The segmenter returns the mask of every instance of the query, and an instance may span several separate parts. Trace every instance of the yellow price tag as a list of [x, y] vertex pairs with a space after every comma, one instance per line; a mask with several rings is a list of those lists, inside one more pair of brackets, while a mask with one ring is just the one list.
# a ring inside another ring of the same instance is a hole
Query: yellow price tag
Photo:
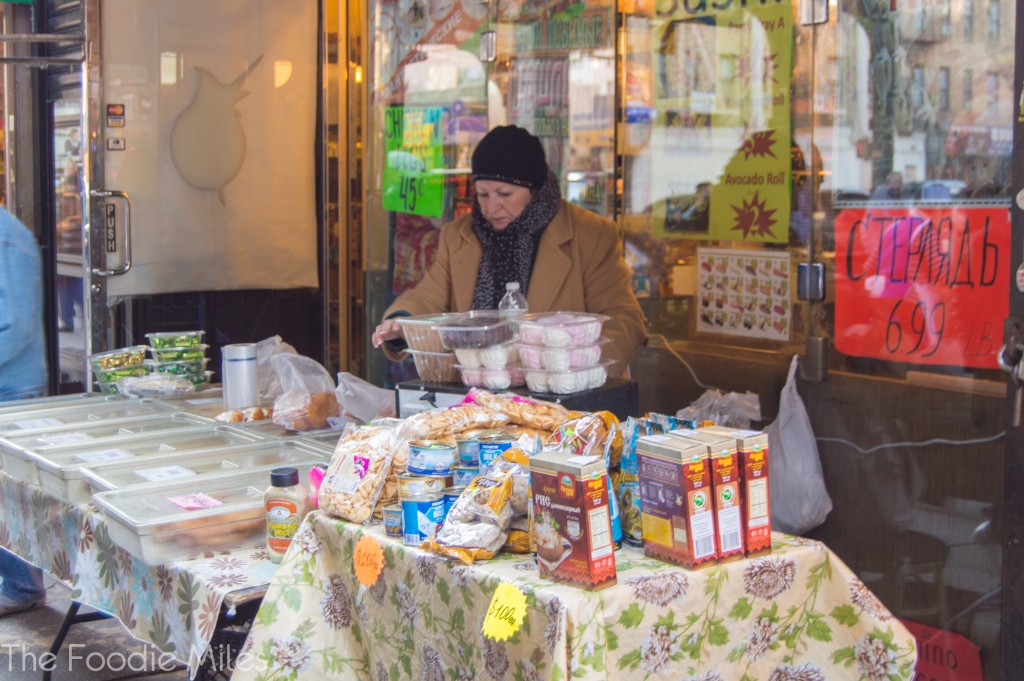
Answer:
[[526, 613], [526, 596], [520, 589], [506, 582], [501, 582], [493, 594], [491, 602], [482, 624], [482, 634], [495, 641], [502, 641], [511, 637], [519, 630]]
[[356, 578], [360, 583], [369, 588], [374, 585], [383, 569], [384, 559], [382, 547], [375, 537], [365, 533], [356, 543], [353, 558]]

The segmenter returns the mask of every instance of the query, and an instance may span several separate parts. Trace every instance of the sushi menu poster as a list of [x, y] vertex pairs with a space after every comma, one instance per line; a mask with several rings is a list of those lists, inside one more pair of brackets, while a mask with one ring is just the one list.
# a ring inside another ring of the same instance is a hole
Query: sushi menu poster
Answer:
[[789, 341], [791, 324], [790, 281], [790, 255], [786, 252], [777, 253], [761, 250], [698, 249], [697, 332], [784, 341]]

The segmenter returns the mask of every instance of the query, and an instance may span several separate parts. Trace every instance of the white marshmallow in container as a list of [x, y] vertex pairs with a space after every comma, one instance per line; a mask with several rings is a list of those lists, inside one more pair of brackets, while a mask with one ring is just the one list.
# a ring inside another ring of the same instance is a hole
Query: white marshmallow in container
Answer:
[[527, 315], [519, 321], [520, 341], [525, 344], [561, 348], [587, 345], [596, 342], [600, 337], [603, 324], [609, 317], [604, 315], [585, 313], [554, 312]]

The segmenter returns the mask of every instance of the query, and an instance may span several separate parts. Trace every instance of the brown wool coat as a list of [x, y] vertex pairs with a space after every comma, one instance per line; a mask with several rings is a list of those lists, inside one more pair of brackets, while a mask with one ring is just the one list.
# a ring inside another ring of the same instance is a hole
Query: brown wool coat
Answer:
[[[527, 299], [530, 312], [564, 311], [598, 313], [611, 317], [603, 326], [602, 335], [610, 340], [603, 348], [603, 357], [615, 361], [608, 367], [610, 376], [621, 375], [646, 336], [644, 315], [630, 287], [631, 275], [624, 261], [621, 243], [616, 227], [611, 221], [563, 200], [561, 207], [541, 236], [528, 290]], [[466, 215], [446, 225], [442, 229], [434, 261], [419, 284], [400, 295], [386, 311], [384, 319], [400, 311], [415, 315], [470, 311], [477, 274], [482, 257], [482, 248], [471, 227], [471, 215]], [[384, 347], [392, 360], [402, 356]]]

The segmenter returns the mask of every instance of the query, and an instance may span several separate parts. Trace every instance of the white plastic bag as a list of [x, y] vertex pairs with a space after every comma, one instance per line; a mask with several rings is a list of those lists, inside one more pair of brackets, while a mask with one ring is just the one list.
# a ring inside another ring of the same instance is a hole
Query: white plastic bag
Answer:
[[708, 420], [718, 425], [744, 429], [749, 428], [751, 421], [759, 421], [761, 417], [759, 396], [749, 391], [743, 394], [732, 392], [724, 394], [716, 389], [709, 389], [690, 405], [678, 411], [676, 418], [699, 421]]
[[764, 429], [769, 437], [769, 454], [771, 513], [773, 529], [791, 534], [800, 535], [821, 524], [834, 506], [826, 488], [815, 438], [804, 404], [798, 393], [795, 379], [799, 358], [794, 355], [786, 382], [781, 393], [778, 418]]
[[362, 423], [367, 423], [378, 417], [392, 417], [396, 416], [395, 392], [377, 387], [366, 381], [347, 372], [339, 372], [338, 377], [338, 383], [335, 394], [343, 415], [348, 415]]
[[271, 361], [274, 355], [282, 353], [297, 354], [296, 348], [284, 341], [278, 334], [260, 341], [256, 345], [257, 375], [258, 389], [261, 400], [268, 401], [276, 399], [283, 391], [280, 381]]
[[286, 429], [296, 431], [304, 431], [324, 429], [332, 426], [330, 419], [337, 419], [340, 410], [335, 393], [334, 381], [326, 369], [314, 360], [297, 354], [281, 353], [272, 356], [271, 363], [284, 391], [274, 402], [272, 422]]

